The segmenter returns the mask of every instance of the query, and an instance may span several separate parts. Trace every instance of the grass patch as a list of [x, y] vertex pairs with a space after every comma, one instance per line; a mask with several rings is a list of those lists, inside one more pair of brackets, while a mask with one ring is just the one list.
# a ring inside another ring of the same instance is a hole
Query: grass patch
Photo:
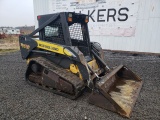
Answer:
[[19, 50], [19, 46], [18, 37], [16, 36], [11, 36], [9, 37], [4, 39], [0, 39], [0, 55], [12, 52], [18, 51]]
[[18, 49], [0, 49], [0, 55], [4, 55], [5, 54], [15, 52], [20, 50]]

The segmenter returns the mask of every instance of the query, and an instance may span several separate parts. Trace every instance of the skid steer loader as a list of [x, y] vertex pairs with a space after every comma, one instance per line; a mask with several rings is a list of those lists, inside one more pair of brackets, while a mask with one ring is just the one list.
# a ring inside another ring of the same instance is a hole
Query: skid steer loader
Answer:
[[99, 43], [95, 42], [90, 42], [89, 32], [87, 24], [90, 21], [87, 15], [70, 12], [63, 12], [61, 13], [43, 15], [37, 16], [39, 27], [29, 35], [21, 35], [19, 38], [20, 47], [22, 58], [27, 60], [27, 69], [25, 75], [26, 81], [31, 84], [38, 87], [66, 97], [71, 99], [75, 99], [82, 93], [84, 88], [86, 87], [90, 88], [92, 92], [89, 98], [89, 103], [93, 104], [102, 108], [110, 110], [118, 113], [126, 117], [130, 117], [132, 110], [142, 86], [142, 80], [129, 69], [126, 66], [120, 65], [114, 68], [109, 68], [104, 61], [104, 54], [102, 49]]

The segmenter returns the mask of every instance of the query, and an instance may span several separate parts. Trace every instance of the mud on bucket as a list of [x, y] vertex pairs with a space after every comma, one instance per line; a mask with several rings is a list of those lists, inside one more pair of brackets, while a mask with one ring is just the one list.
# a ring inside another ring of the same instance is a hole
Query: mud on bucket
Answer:
[[132, 111], [134, 105], [139, 94], [140, 90], [142, 86], [142, 80], [130, 70], [126, 67], [122, 65], [119, 66], [104, 76], [96, 83], [96, 90], [95, 88], [89, 98], [89, 103], [93, 104], [102, 108], [110, 110], [118, 113], [121, 115], [129, 118]]

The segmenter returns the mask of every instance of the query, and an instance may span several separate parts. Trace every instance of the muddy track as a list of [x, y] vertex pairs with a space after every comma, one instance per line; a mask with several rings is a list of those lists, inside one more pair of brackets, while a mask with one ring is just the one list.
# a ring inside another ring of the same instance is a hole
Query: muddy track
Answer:
[[[4, 55], [0, 55], [0, 119], [8, 119], [6, 120], [15, 119], [17, 120], [22, 119], [61, 119], [76, 120], [74, 119], [82, 120], [86, 117], [91, 120], [106, 120], [104, 119], [113, 120], [123, 120], [126, 119], [114, 113], [97, 107], [93, 105], [88, 104], [87, 100], [89, 93], [85, 92], [76, 100], [71, 100], [37, 88], [27, 84], [24, 78], [24, 74], [26, 69], [26, 63], [21, 58], [20, 52], [15, 52], [15, 53]], [[131, 120], [136, 120], [134, 119], [143, 120], [160, 119], [160, 76], [160, 58], [155, 56], [139, 55], [141, 56], [133, 56], [129, 54], [124, 54], [108, 52], [105, 55], [106, 58], [109, 58], [105, 61], [110, 65], [108, 66], [113, 66], [121, 64], [125, 65], [139, 75], [144, 80], [144, 84], [141, 91], [131, 116]]]

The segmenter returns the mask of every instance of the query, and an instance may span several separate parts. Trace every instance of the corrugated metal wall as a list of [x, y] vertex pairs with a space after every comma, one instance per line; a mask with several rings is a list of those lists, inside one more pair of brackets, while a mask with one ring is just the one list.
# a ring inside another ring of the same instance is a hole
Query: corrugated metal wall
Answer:
[[37, 16], [40, 15], [45, 14], [49, 14], [49, 0], [33, 0], [34, 10], [34, 15], [35, 25], [36, 29], [38, 27]]
[[[144, 52], [155, 53], [160, 53], [160, 0], [141, 0], [138, 2], [140, 2], [139, 6], [137, 23], [136, 28], [135, 36], [129, 37], [102, 36], [91, 36], [91, 41], [95, 41], [101, 43], [103, 49], [115, 50], [128, 51]], [[34, 1], [34, 5], [35, 21], [37, 27], [37, 21], [36, 16], [42, 14], [49, 14], [50, 0], [32, 0]]]

